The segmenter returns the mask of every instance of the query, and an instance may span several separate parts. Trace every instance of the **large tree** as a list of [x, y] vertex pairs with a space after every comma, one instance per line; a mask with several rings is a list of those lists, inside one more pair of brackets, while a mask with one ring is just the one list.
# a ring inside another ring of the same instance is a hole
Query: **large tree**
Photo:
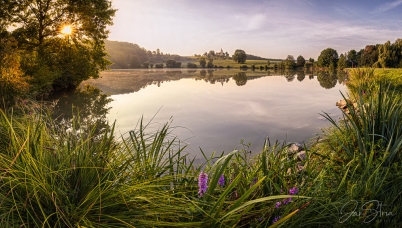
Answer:
[[[18, 46], [24, 57], [21, 62], [21, 66], [26, 74], [33, 77], [33, 81], [40, 85], [44, 82], [52, 85], [53, 88], [70, 88], [75, 87], [83, 80], [93, 77], [98, 77], [100, 71], [106, 69], [108, 62], [105, 58], [106, 54], [104, 45], [104, 41], [107, 37], [109, 32], [105, 27], [112, 24], [112, 19], [116, 10], [112, 8], [110, 0], [80, 0], [76, 1], [66, 0], [37, 0], [33, 1], [23, 0], [17, 0], [13, 1], [5, 0], [0, 0], [2, 4], [0, 14], [5, 15], [0, 27], [3, 31], [2, 36], [12, 36], [17, 40]], [[4, 33], [4, 27], [12, 24], [16, 26], [15, 30], [9, 33]], [[70, 34], [62, 34], [62, 29], [67, 26], [70, 26]]]
[[296, 65], [294, 57], [292, 55], [288, 55], [284, 62], [285, 68], [290, 69], [294, 68]]
[[238, 49], [234, 52], [233, 56], [232, 56], [234, 61], [238, 63], [245, 63], [247, 58], [247, 56], [244, 50]]
[[304, 66], [305, 62], [305, 60], [303, 56], [299, 55], [297, 58], [297, 66], [298, 66], [301, 67], [299, 66]]
[[326, 48], [328, 49], [323, 50], [318, 58], [318, 65], [322, 67], [336, 68], [337, 67], [338, 55], [337, 51], [331, 48]]

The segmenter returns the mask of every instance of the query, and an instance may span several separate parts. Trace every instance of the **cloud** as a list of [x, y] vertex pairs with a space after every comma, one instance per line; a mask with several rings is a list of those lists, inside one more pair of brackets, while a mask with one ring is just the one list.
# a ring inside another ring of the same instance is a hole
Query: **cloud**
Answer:
[[392, 2], [388, 2], [384, 4], [383, 4], [379, 7], [379, 11], [381, 12], [385, 12], [394, 8], [400, 5], [401, 3], [402, 5], [402, 0], [397, 0]]

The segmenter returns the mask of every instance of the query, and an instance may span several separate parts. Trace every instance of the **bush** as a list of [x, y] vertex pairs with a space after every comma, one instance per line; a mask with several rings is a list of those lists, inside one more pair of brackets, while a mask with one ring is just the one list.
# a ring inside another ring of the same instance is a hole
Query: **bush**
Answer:
[[143, 68], [149, 68], [149, 64], [150, 65], [148, 61], [147, 61], [142, 64], [143, 66]]
[[159, 64], [155, 64], [155, 68], [163, 68], [163, 63], [157, 63]]
[[190, 68], [197, 68], [197, 65], [193, 63], [187, 63], [187, 67]]

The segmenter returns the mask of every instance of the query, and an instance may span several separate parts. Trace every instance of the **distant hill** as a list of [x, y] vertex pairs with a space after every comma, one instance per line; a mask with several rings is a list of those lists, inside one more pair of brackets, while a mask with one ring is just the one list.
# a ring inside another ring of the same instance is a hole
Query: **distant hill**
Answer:
[[113, 41], [106, 40], [105, 43], [106, 52], [108, 53], [107, 59], [113, 63], [109, 67], [113, 69], [122, 69], [141, 68], [150, 64], [165, 63], [167, 59], [172, 59], [178, 61], [184, 61], [189, 59], [175, 54], [163, 53], [158, 49], [155, 51], [148, 50], [136, 44], [131, 43], [127, 42]]

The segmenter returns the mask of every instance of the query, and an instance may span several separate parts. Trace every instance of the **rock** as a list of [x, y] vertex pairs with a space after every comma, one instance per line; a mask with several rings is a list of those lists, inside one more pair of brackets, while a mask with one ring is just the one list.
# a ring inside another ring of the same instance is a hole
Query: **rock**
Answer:
[[302, 150], [302, 147], [301, 147], [295, 143], [294, 143], [290, 145], [288, 149], [288, 153], [290, 154], [294, 154]]
[[302, 161], [304, 161], [306, 158], [306, 152], [305, 151], [301, 151], [297, 153], [297, 158]]
[[297, 172], [299, 173], [304, 171], [304, 166], [302, 165], [298, 165], [297, 168]]
[[337, 102], [336, 101], [336, 106], [338, 106], [338, 108], [342, 110], [344, 113], [349, 114], [350, 114], [350, 110], [348, 109], [348, 105], [346, 104], [349, 104], [357, 113], [358, 109], [358, 106], [356, 102], [353, 102], [349, 99], [343, 99], [341, 100]]

